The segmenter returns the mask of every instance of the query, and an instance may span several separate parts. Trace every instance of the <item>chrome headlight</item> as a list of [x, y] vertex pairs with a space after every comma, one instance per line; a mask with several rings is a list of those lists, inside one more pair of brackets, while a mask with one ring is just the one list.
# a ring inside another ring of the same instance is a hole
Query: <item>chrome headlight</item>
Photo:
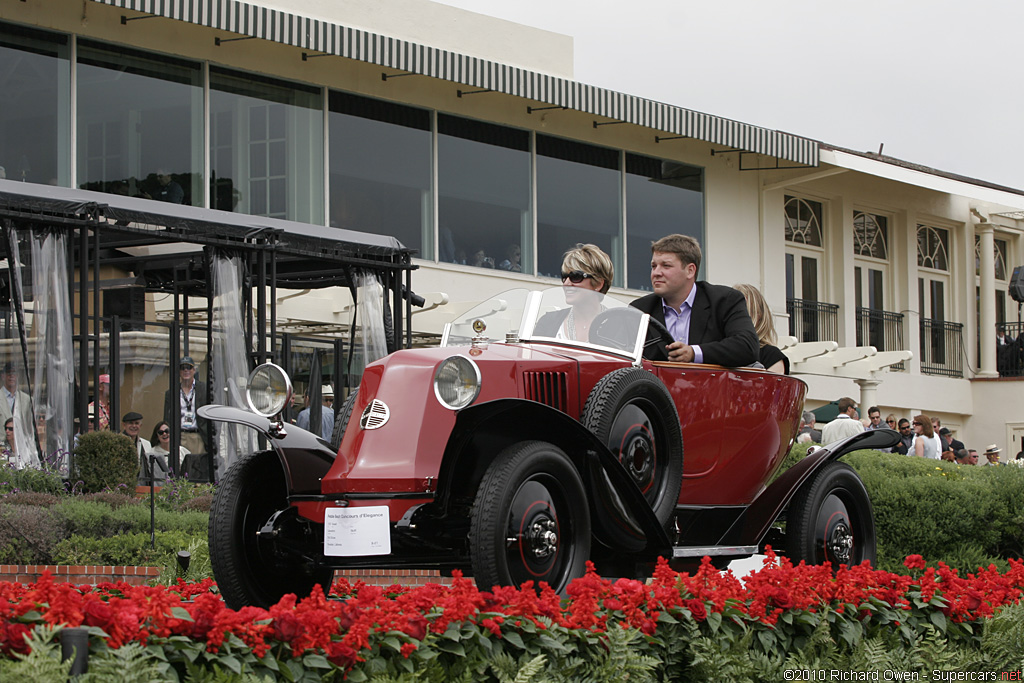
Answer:
[[249, 406], [252, 411], [264, 417], [271, 418], [281, 412], [291, 400], [293, 395], [293, 388], [290, 379], [285, 371], [274, 363], [266, 363], [256, 368], [249, 376], [246, 391], [246, 399]]
[[481, 374], [477, 365], [468, 357], [460, 355], [455, 355], [443, 361], [436, 370], [434, 380], [434, 388], [435, 394], [440, 403], [450, 410], [457, 410], [463, 408], [473, 402], [479, 393], [481, 384]]

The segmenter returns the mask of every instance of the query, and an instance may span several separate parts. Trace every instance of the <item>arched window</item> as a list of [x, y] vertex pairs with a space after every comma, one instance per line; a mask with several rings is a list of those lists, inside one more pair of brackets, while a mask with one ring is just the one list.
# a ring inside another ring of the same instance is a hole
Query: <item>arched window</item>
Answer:
[[822, 203], [797, 197], [786, 196], [785, 201], [785, 237], [786, 241], [819, 247], [823, 246], [822, 215]]
[[887, 217], [859, 211], [855, 211], [854, 216], [854, 248], [856, 256], [864, 256], [884, 260], [888, 260], [887, 235]]
[[943, 271], [949, 271], [948, 250], [949, 234], [947, 230], [919, 224], [918, 229], [918, 255], [918, 266]]

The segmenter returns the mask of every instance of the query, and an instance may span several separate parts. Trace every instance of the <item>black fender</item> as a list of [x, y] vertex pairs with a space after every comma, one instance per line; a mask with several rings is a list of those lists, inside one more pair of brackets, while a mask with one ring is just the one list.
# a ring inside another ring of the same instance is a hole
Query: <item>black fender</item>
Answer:
[[506, 446], [520, 441], [536, 439], [552, 443], [566, 452], [580, 473], [588, 492], [593, 534], [597, 540], [618, 551], [636, 554], [646, 560], [653, 560], [659, 555], [670, 556], [672, 543], [641, 492], [626, 470], [603, 444], [579, 422], [568, 415], [544, 404], [523, 399], [505, 398], [474, 405], [460, 411], [439, 472], [438, 497], [446, 506], [454, 499], [474, 492], [487, 467]]
[[285, 476], [288, 495], [318, 495], [322, 493], [321, 480], [332, 466], [337, 454], [328, 444], [317, 436], [294, 425], [285, 424], [278, 429], [271, 429], [276, 422], [246, 410], [229, 406], [212, 404], [199, 407], [197, 412], [199, 416], [211, 421], [238, 424], [250, 427], [263, 435], [280, 459]]
[[888, 449], [900, 442], [900, 435], [894, 429], [869, 430], [818, 448], [786, 471], [760, 494], [737, 519], [723, 537], [721, 545], [759, 545], [771, 526], [783, 512], [799, 488], [822, 467], [850, 452], [863, 449]]

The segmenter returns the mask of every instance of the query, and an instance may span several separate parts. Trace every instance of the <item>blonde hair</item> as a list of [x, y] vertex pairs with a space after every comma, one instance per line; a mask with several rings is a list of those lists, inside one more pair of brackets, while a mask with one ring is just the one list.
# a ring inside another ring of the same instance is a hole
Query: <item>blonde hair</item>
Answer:
[[599, 291], [603, 294], [609, 290], [614, 276], [614, 267], [610, 257], [594, 244], [586, 244], [578, 243], [575, 247], [565, 252], [562, 265], [563, 271], [581, 270], [597, 279], [602, 281], [602, 285]]
[[777, 345], [777, 337], [772, 314], [769, 305], [759, 290], [751, 285], [747, 284], [738, 284], [733, 287], [743, 294], [761, 346], [770, 345]]

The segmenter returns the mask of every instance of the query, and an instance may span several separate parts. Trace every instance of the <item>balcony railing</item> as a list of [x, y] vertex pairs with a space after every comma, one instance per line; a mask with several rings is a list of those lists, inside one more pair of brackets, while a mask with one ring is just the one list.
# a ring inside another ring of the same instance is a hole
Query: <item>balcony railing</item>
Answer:
[[797, 299], [787, 299], [787, 312], [789, 316], [789, 334], [797, 338], [801, 342], [806, 342], [830, 340], [838, 340], [838, 316], [839, 306], [822, 302]]
[[1005, 334], [1005, 344], [997, 344], [996, 353], [997, 369], [1001, 377], [1024, 377], [1024, 324], [1020, 323], [1003, 323]]
[[[872, 346], [879, 351], [903, 350], [903, 322], [904, 318], [902, 314], [888, 311], [864, 308], [858, 308], [856, 312], [856, 337], [858, 346]], [[890, 370], [905, 370], [904, 363], [900, 363], [890, 366]]]
[[962, 334], [963, 324], [925, 318], [920, 320], [921, 363], [921, 374], [963, 378], [964, 347]]

